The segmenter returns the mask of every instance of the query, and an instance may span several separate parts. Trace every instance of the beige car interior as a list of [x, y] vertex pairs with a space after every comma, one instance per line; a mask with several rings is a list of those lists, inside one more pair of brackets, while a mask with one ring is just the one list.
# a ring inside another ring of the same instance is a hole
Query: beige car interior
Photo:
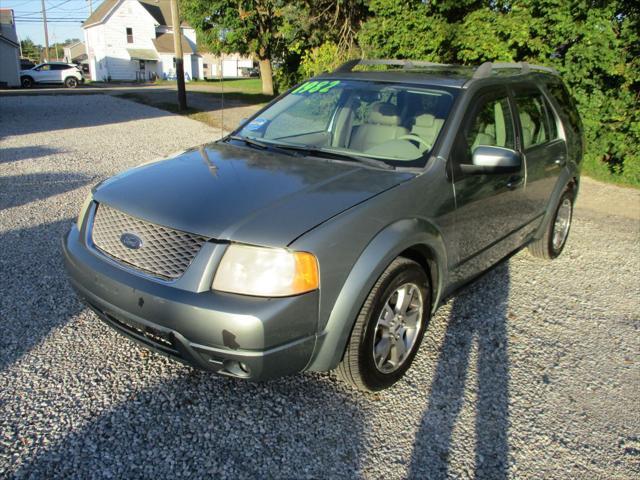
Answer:
[[403, 125], [403, 116], [394, 104], [387, 102], [376, 102], [371, 105], [371, 109], [363, 124], [355, 126], [351, 129], [351, 135], [347, 143], [350, 149], [372, 154], [392, 157], [417, 158], [425, 151], [432, 147], [444, 123], [444, 119], [438, 119], [434, 115], [427, 113], [418, 114], [407, 122], [411, 127], [410, 129]]
[[536, 112], [539, 122], [537, 123], [534, 121], [529, 113], [524, 111], [519, 114], [521, 126], [522, 127], [523, 143], [524, 148], [527, 148], [533, 145], [541, 144], [547, 141], [546, 129], [544, 128], [542, 116]]
[[[367, 92], [361, 95], [352, 95], [336, 110], [333, 118], [328, 121], [328, 129], [296, 134], [296, 115], [276, 110], [273, 113], [274, 119], [269, 126], [268, 135], [264, 138], [283, 139], [292, 142], [355, 152], [403, 161], [412, 161], [421, 157], [424, 153], [432, 148], [444, 124], [444, 118], [438, 118], [439, 113], [445, 116], [449, 110], [451, 99], [448, 95], [418, 92], [394, 92], [389, 93]], [[293, 97], [290, 101], [291, 105], [283, 105], [281, 109], [295, 108], [296, 102], [307, 102], [307, 97]]]
[[390, 103], [380, 102], [376, 102], [371, 105], [370, 111], [363, 124], [353, 127], [349, 148], [355, 150], [364, 152], [376, 146], [391, 140], [394, 140], [409, 133], [408, 129], [401, 125], [401, 119], [397, 107]]
[[507, 145], [507, 137], [505, 117], [501, 101], [497, 100], [492, 104], [490, 103], [485, 106], [483, 111], [481, 111], [476, 122], [476, 130], [474, 128], [475, 138], [471, 146], [472, 153], [479, 145], [489, 146], [512, 147]]
[[[500, 100], [492, 104], [487, 104], [477, 117], [474, 132], [475, 138], [471, 146], [472, 153], [478, 145], [513, 148], [513, 145], [507, 145], [507, 135], [504, 108]], [[542, 105], [537, 102], [521, 105], [519, 116], [522, 130], [523, 142], [523, 147], [527, 148], [533, 145], [541, 144], [547, 141], [547, 131], [544, 121], [544, 112]], [[493, 115], [488, 114], [491, 109], [493, 110]]]
[[[432, 146], [434, 144], [438, 134], [443, 125], [444, 121], [443, 119], [437, 119], [433, 114], [423, 114], [415, 117], [413, 125], [411, 129], [411, 133], [421, 138], [427, 146]], [[426, 148], [423, 143], [420, 148]]]

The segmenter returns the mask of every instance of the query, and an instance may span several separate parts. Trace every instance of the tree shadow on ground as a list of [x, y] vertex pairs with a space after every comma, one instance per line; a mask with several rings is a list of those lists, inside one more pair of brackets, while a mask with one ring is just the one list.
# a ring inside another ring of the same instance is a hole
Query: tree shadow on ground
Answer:
[[[465, 402], [465, 391], [475, 391], [475, 478], [503, 479], [508, 477], [509, 377], [509, 367], [507, 333], [509, 282], [508, 262], [503, 262], [492, 271], [476, 282], [454, 300], [434, 379], [428, 394], [427, 409], [423, 415], [414, 446], [409, 473], [409, 478], [446, 478], [450, 476], [449, 467], [452, 456], [452, 439], [457, 420]], [[470, 370], [476, 369], [477, 386], [466, 386]], [[477, 348], [477, 365], [471, 365], [471, 355], [474, 342]]]
[[[308, 375], [278, 379], [265, 383], [247, 383], [181, 367], [176, 378], [165, 379], [154, 387], [131, 393], [130, 398], [69, 434], [57, 444], [39, 451], [38, 455], [15, 472], [18, 478], [41, 475], [46, 472], [52, 478], [85, 478], [95, 476], [113, 478], [356, 478], [362, 456], [365, 418], [351, 396], [336, 386], [328, 376]], [[122, 445], [128, 445], [126, 457], [113, 453], [123, 451]], [[328, 410], [326, 406], [340, 404], [342, 408]], [[344, 425], [349, 425], [349, 431], [344, 431]]]
[[64, 151], [46, 146], [30, 146], [28, 147], [16, 147], [2, 148], [0, 151], [0, 164], [24, 160], [29, 160], [59, 153], [65, 153]]
[[[0, 137], [28, 135], [34, 133], [99, 126], [129, 122], [130, 121], [168, 116], [172, 114], [161, 110], [141, 107], [133, 108], [118, 108], [113, 102], [125, 102], [102, 94], [90, 95], [70, 95], [60, 94], [43, 96], [37, 95], [11, 96], [1, 97]], [[20, 117], [24, 120], [12, 123], [11, 119]], [[101, 114], [96, 114], [97, 109]]]
[[94, 178], [86, 175], [69, 173], [34, 173], [0, 177], [0, 211], [6, 209], [16, 207], [27, 204], [33, 201], [41, 200], [79, 188], [89, 183]]
[[60, 240], [74, 219], [66, 218], [59, 221], [37, 225], [32, 227], [12, 230], [0, 235], [0, 272], [0, 331], [0, 370], [4, 370], [45, 338], [53, 329], [66, 323], [68, 319], [83, 308], [75, 296], [67, 281], [62, 264]]

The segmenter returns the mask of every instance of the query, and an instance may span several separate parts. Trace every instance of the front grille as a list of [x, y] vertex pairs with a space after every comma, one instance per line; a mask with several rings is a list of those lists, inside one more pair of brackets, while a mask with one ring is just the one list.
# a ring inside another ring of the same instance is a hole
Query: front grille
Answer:
[[[128, 215], [120, 211], [103, 204], [99, 204], [94, 219], [92, 233], [92, 239], [96, 248], [121, 263], [162, 279], [175, 279], [180, 277], [191, 263], [207, 239], [204, 237], [154, 224]], [[123, 234], [133, 234], [141, 240], [141, 245], [137, 248], [126, 247], [122, 240]]]

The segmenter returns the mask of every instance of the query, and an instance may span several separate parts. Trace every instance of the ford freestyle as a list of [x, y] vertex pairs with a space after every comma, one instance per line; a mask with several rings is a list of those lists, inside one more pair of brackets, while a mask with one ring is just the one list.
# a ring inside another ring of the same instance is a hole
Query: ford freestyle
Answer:
[[308, 80], [280, 96], [219, 141], [132, 169], [96, 185], [63, 242], [66, 269], [79, 296], [109, 325], [130, 338], [192, 366], [239, 378], [261, 380], [298, 372], [337, 369], [339, 376], [360, 390], [375, 391], [394, 385], [410, 366], [434, 311], [446, 298], [497, 263], [526, 246], [533, 255], [551, 260], [561, 254], [569, 233], [578, 186], [583, 146], [581, 122], [569, 93], [554, 70], [531, 65], [486, 63], [476, 68], [407, 61], [351, 61], [334, 71]]

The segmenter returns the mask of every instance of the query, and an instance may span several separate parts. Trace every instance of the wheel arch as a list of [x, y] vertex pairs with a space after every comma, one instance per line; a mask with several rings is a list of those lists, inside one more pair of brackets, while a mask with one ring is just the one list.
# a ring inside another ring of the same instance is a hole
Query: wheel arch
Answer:
[[366, 247], [352, 268], [334, 303], [329, 319], [324, 328], [319, 334], [314, 354], [307, 368], [309, 370], [325, 371], [336, 367], [341, 359], [359, 312], [367, 296], [377, 280], [384, 271], [397, 257], [402, 256], [415, 261], [423, 267], [431, 283], [431, 310], [435, 310], [441, 298], [446, 280], [446, 251], [440, 231], [431, 223], [422, 219], [405, 219], [388, 226], [378, 233]]
[[579, 190], [579, 175], [566, 168], [562, 170], [562, 171], [547, 205], [547, 207], [542, 222], [533, 236], [533, 240], [537, 240], [544, 236], [548, 223], [554, 215], [560, 199], [563, 193], [568, 189], [572, 191], [574, 203]]

